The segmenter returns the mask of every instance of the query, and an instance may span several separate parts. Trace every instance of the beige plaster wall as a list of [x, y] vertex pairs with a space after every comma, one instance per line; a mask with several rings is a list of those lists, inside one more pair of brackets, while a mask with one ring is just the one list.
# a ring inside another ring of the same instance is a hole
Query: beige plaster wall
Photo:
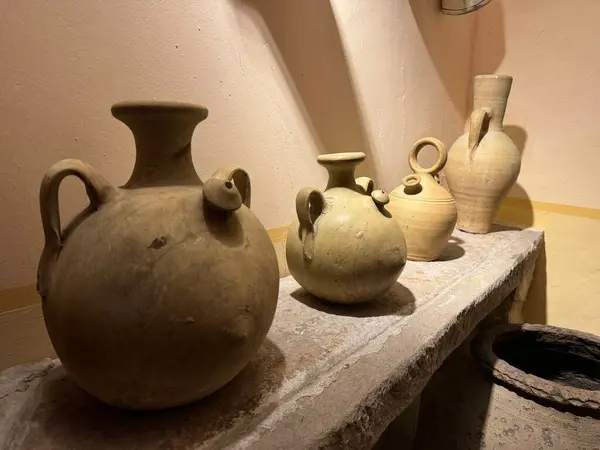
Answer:
[[556, 0], [495, 0], [478, 13], [474, 66], [474, 73], [505, 73], [514, 76], [514, 81], [505, 123], [523, 151], [522, 169], [518, 180], [519, 186], [512, 191], [515, 197], [528, 197], [540, 201], [600, 209], [600, 179], [597, 175], [597, 168], [600, 163], [600, 133], [598, 127], [600, 112], [598, 89], [600, 78], [600, 33], [598, 27], [600, 12], [600, 2], [593, 0], [560, 1]]
[[534, 284], [525, 312], [525, 320], [573, 328], [600, 334], [600, 302], [596, 299], [600, 286], [600, 264], [596, 255], [600, 250], [600, 178], [597, 173], [600, 162], [600, 112], [598, 89], [600, 70], [598, 19], [600, 15], [600, 2], [593, 0], [562, 1], [556, 0], [494, 0], [477, 14], [474, 73], [505, 73], [514, 76], [514, 81], [505, 122], [507, 131], [522, 150], [523, 158], [521, 174], [511, 196], [521, 200], [507, 200], [499, 219], [507, 223], [538, 226], [546, 230], [546, 254], [538, 267]]
[[[109, 115], [112, 102], [128, 99], [180, 100], [205, 104], [210, 109], [209, 119], [198, 127], [193, 143], [193, 156], [200, 175], [208, 176], [221, 164], [234, 162], [246, 168], [252, 176], [254, 211], [268, 228], [284, 226], [291, 218], [295, 192], [304, 185], [324, 186], [327, 174], [314, 163], [318, 153], [354, 149], [366, 151], [370, 160], [363, 169], [385, 188], [393, 188], [407, 172], [406, 155], [413, 141], [431, 133], [450, 143], [462, 126], [472, 57], [473, 17], [450, 18], [440, 14], [438, 0], [314, 0], [292, 1], [268, 0], [182, 0], [175, 2], [139, 0], [96, 2], [65, 0], [51, 1], [3, 1], [0, 19], [0, 208], [0, 290], [35, 282], [35, 268], [42, 244], [37, 202], [39, 182], [48, 165], [64, 157], [82, 158], [98, 168], [113, 184], [125, 182], [133, 165], [133, 140], [128, 130]], [[68, 217], [84, 204], [84, 196], [76, 181], [65, 182], [62, 208]]]
[[[201, 176], [207, 177], [221, 164], [234, 162], [249, 170], [253, 185], [253, 209], [268, 229], [286, 225], [292, 217], [295, 192], [304, 185], [325, 186], [326, 174], [315, 162], [317, 154], [351, 149], [365, 151], [369, 157], [361, 172], [376, 178], [382, 188], [394, 188], [408, 171], [406, 157], [414, 140], [432, 134], [450, 144], [462, 128], [467, 106], [475, 16], [447, 17], [439, 12], [439, 0], [184, 0], [174, 1], [137, 0], [98, 2], [68, 0], [44, 1], [2, 1], [0, 20], [0, 275], [0, 339], [2, 343], [0, 367], [39, 357], [49, 346], [38, 338], [43, 329], [34, 288], [36, 265], [43, 244], [37, 201], [39, 183], [48, 166], [65, 157], [81, 158], [98, 168], [115, 185], [126, 181], [134, 163], [133, 139], [126, 127], [110, 117], [110, 104], [121, 100], [150, 99], [186, 101], [204, 104], [210, 109], [209, 119], [199, 126], [193, 140], [193, 158]], [[63, 215], [68, 218], [84, 205], [85, 195], [76, 180], [66, 180], [61, 195]], [[16, 336], [14, 329], [35, 330]], [[16, 302], [24, 309], [7, 311]], [[27, 322], [14, 322], [24, 314]]]

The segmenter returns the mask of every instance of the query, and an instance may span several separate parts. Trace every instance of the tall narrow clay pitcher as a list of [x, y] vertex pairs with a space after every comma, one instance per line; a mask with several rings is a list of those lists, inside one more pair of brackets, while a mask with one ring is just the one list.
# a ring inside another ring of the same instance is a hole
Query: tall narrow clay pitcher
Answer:
[[488, 233], [491, 229], [493, 220], [502, 202], [517, 179], [520, 171], [521, 159], [519, 150], [503, 130], [503, 120], [512, 83], [512, 77], [504, 75], [479, 75], [474, 78], [474, 110], [471, 115], [469, 132], [464, 134], [454, 143], [449, 152], [445, 173], [449, 189], [456, 201], [458, 213], [458, 229], [472, 233]]
[[[240, 372], [260, 347], [272, 322], [278, 298], [279, 273], [275, 251], [265, 229], [250, 210], [250, 181], [246, 171], [236, 166], [223, 166], [203, 183], [194, 170], [190, 145], [194, 127], [207, 117], [207, 108], [179, 103], [119, 103], [112, 108], [112, 114], [132, 130], [136, 144], [136, 163], [131, 178], [122, 188], [115, 187], [90, 165], [74, 159], [60, 161], [49, 169], [42, 181], [40, 199], [45, 245], [39, 266], [38, 283], [46, 326], [53, 345], [67, 372], [83, 389], [107, 403], [130, 409], [160, 409], [184, 404], [201, 398], [220, 388]], [[63, 230], [59, 216], [58, 191], [62, 180], [69, 175], [78, 177], [85, 185], [91, 204]]]

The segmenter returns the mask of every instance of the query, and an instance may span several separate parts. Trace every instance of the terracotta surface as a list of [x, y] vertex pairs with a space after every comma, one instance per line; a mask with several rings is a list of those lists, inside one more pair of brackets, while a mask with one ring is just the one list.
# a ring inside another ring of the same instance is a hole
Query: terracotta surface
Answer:
[[469, 132], [462, 135], [450, 149], [445, 172], [449, 189], [456, 201], [458, 212], [458, 229], [474, 233], [485, 233], [489, 232], [500, 205], [518, 178], [521, 164], [521, 154], [513, 142], [503, 130], [503, 120], [512, 83], [512, 77], [503, 75], [479, 75], [474, 78], [474, 109], [471, 115]]
[[456, 259], [457, 248], [446, 248], [445, 260], [425, 263], [408, 262], [402, 276], [403, 284], [398, 284], [377, 302], [360, 305], [334, 305], [320, 301], [305, 292], [292, 277], [282, 278], [277, 311], [270, 332], [261, 349], [236, 379], [213, 395], [186, 407], [161, 412], [143, 413], [121, 411], [104, 405], [87, 396], [65, 374], [59, 366], [49, 369], [51, 362], [11, 369], [0, 374], [0, 448], [21, 449], [59, 448], [124, 449], [186, 448], [191, 449], [362, 449], [371, 448], [388, 424], [415, 400], [432, 374], [480, 321], [493, 310], [523, 282], [522, 276], [534, 262], [542, 243], [542, 233], [531, 229], [523, 231], [497, 229], [494, 233], [478, 236], [455, 232], [454, 237], [462, 242], [463, 256]]
[[542, 325], [501, 325], [485, 331], [475, 338], [472, 345], [475, 358], [471, 356], [468, 348], [441, 369], [423, 395], [421, 422], [424, 431], [419, 430], [416, 449], [497, 449], [518, 450], [525, 449], [594, 450], [600, 445], [600, 380], [598, 376], [600, 365], [600, 338], [586, 333]]
[[[454, 199], [438, 182], [437, 175], [445, 166], [447, 159], [447, 152], [442, 142], [434, 138], [423, 138], [416, 142], [409, 155], [409, 164], [414, 173], [405, 177], [402, 184], [393, 190], [390, 194], [390, 202], [388, 208], [395, 220], [400, 224], [406, 240], [408, 260], [430, 261], [438, 258], [447, 244], [457, 222], [457, 213]], [[427, 145], [431, 145], [435, 147], [438, 153], [438, 159], [434, 165], [428, 168], [421, 167], [417, 161], [420, 150]]]
[[[205, 107], [175, 103], [123, 103], [113, 106], [113, 115], [131, 128], [136, 140], [136, 163], [132, 176], [123, 188], [115, 188], [90, 166], [78, 160], [64, 160], [51, 167], [42, 181], [40, 200], [43, 226], [46, 242], [39, 266], [38, 283], [47, 329], [56, 352], [73, 379], [88, 392], [110, 404], [132, 409], [156, 409], [185, 404], [214, 392], [240, 372], [259, 348], [269, 329], [276, 307], [279, 278], [276, 255], [267, 233], [259, 221], [249, 210], [251, 190], [248, 174], [234, 165], [219, 168], [203, 185], [192, 165], [190, 143], [194, 128], [208, 113]], [[91, 204], [63, 230], [59, 218], [58, 191], [62, 178], [74, 174], [84, 182]]]
[[358, 303], [371, 301], [378, 298], [394, 285], [406, 262], [406, 247], [402, 231], [386, 208], [390, 198], [385, 192], [373, 189], [373, 181], [364, 177], [355, 180], [354, 170], [365, 158], [364, 152], [321, 154], [316, 160], [329, 171], [328, 185], [322, 194], [317, 188], [306, 187], [299, 191], [296, 200], [297, 219], [291, 224], [286, 243], [286, 257], [291, 275], [309, 292], [322, 299], [337, 303]]

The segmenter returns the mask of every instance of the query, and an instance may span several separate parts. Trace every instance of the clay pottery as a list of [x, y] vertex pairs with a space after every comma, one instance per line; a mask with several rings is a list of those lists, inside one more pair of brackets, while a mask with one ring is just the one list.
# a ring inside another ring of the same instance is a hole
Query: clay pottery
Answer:
[[[70, 376], [86, 391], [109, 404], [129, 409], [162, 409], [198, 400], [223, 386], [240, 372], [259, 348], [269, 330], [277, 303], [279, 278], [276, 254], [265, 229], [249, 209], [251, 190], [249, 177], [243, 169], [235, 166], [221, 167], [204, 184], [194, 170], [190, 144], [194, 128], [208, 113], [205, 107], [176, 103], [119, 103], [112, 108], [112, 114], [132, 130], [137, 148], [135, 167], [129, 180], [121, 189], [112, 185], [90, 165], [75, 159], [62, 160], [50, 168], [41, 184], [40, 201], [45, 243], [38, 271], [38, 285], [47, 329], [56, 352]], [[65, 228], [61, 228], [58, 203], [60, 181], [72, 174], [84, 183], [91, 204]]]
[[[414, 173], [405, 177], [402, 184], [390, 193], [390, 201], [388, 208], [394, 218], [401, 226], [406, 242], [408, 259], [416, 261], [430, 261], [438, 259], [447, 244], [456, 224], [457, 218], [457, 212], [454, 198], [438, 183], [437, 174], [443, 169], [447, 159], [447, 153], [442, 142], [434, 138], [423, 138], [416, 142], [409, 155], [409, 164]], [[429, 144], [435, 147], [438, 153], [438, 159], [432, 167], [424, 168], [418, 164], [417, 158], [420, 150]]]
[[471, 115], [469, 132], [464, 134], [454, 143], [449, 152], [445, 173], [449, 189], [456, 201], [458, 213], [458, 228], [464, 231], [474, 233], [488, 233], [491, 229], [494, 218], [502, 202], [518, 178], [521, 164], [521, 156], [519, 150], [503, 130], [503, 120], [513, 77], [501, 75], [481, 75], [474, 78], [474, 110]]
[[384, 294], [397, 280], [406, 262], [406, 247], [402, 231], [385, 207], [389, 200], [388, 194], [380, 190], [373, 190], [373, 181], [365, 177], [354, 179], [354, 170], [365, 158], [365, 154], [360, 152], [350, 152], [320, 155], [316, 160], [329, 172], [329, 180], [324, 192], [308, 186], [300, 190], [296, 199], [297, 218], [290, 227], [286, 245], [286, 256], [290, 273], [302, 287], [315, 296], [331, 302], [348, 304], [372, 301]]
[[419, 437], [417, 449], [504, 449], [511, 450], [534, 449], [578, 450], [598, 448], [600, 441], [600, 338], [591, 334], [551, 326], [524, 324], [505, 324], [488, 329], [476, 336], [471, 345], [473, 357], [467, 349], [460, 358], [450, 357], [432, 379], [434, 386], [426, 387], [421, 404], [423, 413], [421, 418], [427, 426]]

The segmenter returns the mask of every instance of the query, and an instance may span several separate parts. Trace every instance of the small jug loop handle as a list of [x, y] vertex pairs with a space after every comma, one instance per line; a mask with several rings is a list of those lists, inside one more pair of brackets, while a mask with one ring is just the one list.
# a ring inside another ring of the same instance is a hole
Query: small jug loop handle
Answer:
[[229, 181], [234, 183], [242, 198], [242, 202], [247, 208], [251, 208], [251, 182], [248, 173], [242, 168], [234, 164], [230, 164], [218, 168], [216, 172], [210, 177], [213, 179], [217, 179]]
[[65, 159], [51, 166], [44, 176], [41, 183], [39, 200], [41, 217], [45, 239], [45, 244], [38, 268], [38, 290], [43, 298], [47, 291], [51, 269], [63, 245], [65, 237], [61, 227], [59, 204], [59, 190], [62, 180], [69, 175], [73, 175], [79, 178], [84, 184], [90, 203], [84, 213], [91, 213], [99, 209], [101, 205], [110, 201], [118, 195], [118, 190], [103, 177], [98, 171], [88, 164], [78, 159]]
[[355, 182], [358, 192], [364, 195], [371, 195], [374, 189], [374, 182], [371, 178], [367, 177], [359, 177], [355, 179]]
[[[409, 156], [409, 167], [416, 173], [424, 173], [434, 175], [441, 171], [447, 162], [447, 152], [443, 143], [438, 139], [430, 137], [426, 137], [416, 141], [411, 150]], [[432, 145], [437, 150], [438, 158], [435, 164], [428, 168], [424, 168], [419, 164], [417, 160], [419, 152], [428, 145]]]
[[316, 221], [323, 211], [325, 207], [325, 199], [320, 190], [310, 187], [304, 187], [298, 193], [296, 197], [296, 211], [299, 222], [299, 236], [302, 242], [303, 248], [303, 254], [306, 259], [312, 260], [314, 253], [314, 240], [317, 230], [315, 225]]

